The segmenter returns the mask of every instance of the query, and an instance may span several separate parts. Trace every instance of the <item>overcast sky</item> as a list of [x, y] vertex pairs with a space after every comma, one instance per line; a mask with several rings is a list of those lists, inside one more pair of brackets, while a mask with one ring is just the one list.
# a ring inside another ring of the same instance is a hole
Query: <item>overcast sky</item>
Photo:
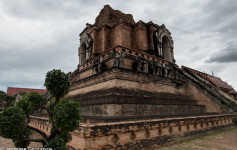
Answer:
[[79, 35], [86, 26], [86, 23], [93, 24], [97, 16], [104, 5], [108, 4], [113, 8], [133, 15], [135, 22], [142, 20], [146, 22], [152, 21], [160, 25], [164, 23], [171, 33], [174, 41], [174, 53], [177, 64], [180, 66], [184, 65], [211, 74], [213, 69], [214, 74], [230, 84], [237, 90], [237, 0], [152, 0], [0, 0], [0, 90], [6, 91], [8, 87], [44, 88], [44, 79], [47, 72], [52, 69], [60, 69], [66, 72], [75, 70], [79, 61], [78, 57]]

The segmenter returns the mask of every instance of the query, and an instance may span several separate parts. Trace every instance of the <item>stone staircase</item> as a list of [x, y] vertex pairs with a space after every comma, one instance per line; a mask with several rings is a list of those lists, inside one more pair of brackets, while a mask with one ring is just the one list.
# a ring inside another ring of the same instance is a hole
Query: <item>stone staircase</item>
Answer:
[[84, 119], [107, 120], [134, 120], [144, 118], [160, 118], [169, 117], [186, 116], [201, 115], [206, 114], [206, 109], [205, 105], [198, 105], [197, 101], [190, 98], [184, 95], [167, 93], [156, 93], [134, 90], [133, 91], [125, 89], [110, 89], [98, 92], [93, 92], [86, 94], [74, 99], [80, 103], [81, 107], [82, 116]]

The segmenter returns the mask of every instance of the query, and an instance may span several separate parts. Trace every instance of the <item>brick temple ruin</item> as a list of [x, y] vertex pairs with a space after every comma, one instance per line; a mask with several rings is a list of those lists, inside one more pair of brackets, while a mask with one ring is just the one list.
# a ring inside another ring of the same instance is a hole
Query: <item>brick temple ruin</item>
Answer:
[[[87, 24], [85, 28], [80, 35], [80, 46], [78, 50], [79, 58], [79, 64], [77, 69], [69, 75], [72, 85], [67, 97], [79, 102], [81, 106], [81, 110], [82, 120], [78, 129], [72, 132], [72, 141], [68, 144], [75, 149], [138, 149], [152, 145], [161, 146], [166, 143], [177, 141], [212, 130], [217, 129], [224, 128], [232, 125], [231, 119], [237, 115], [231, 114], [223, 114], [220, 108], [220, 104], [228, 104], [233, 98], [213, 85], [207, 82], [193, 71], [186, 67], [179, 68], [175, 63], [173, 42], [171, 34], [165, 25], [158, 25], [152, 22], [146, 23], [142, 21], [135, 22], [132, 15], [123, 13], [117, 10], [113, 10], [109, 5], [105, 5], [96, 19], [93, 25]], [[50, 129], [50, 125], [47, 120], [41, 119], [33, 116], [31, 125], [49, 133]]]

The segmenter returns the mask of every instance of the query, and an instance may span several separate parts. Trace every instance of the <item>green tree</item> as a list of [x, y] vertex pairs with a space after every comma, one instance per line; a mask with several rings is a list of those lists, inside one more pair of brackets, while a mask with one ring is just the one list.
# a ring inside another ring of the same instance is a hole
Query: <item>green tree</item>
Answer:
[[46, 74], [45, 85], [47, 89], [54, 98], [55, 96], [55, 104], [57, 104], [61, 98], [67, 94], [69, 92], [70, 84], [68, 77], [65, 73], [60, 70], [55, 70], [55, 69], [51, 71], [50, 71]]
[[3, 107], [5, 103], [4, 104], [4, 100], [7, 95], [4, 91], [0, 91], [0, 106]]
[[6, 108], [13, 106], [15, 102], [16, 96], [10, 96], [5, 93], [6, 92], [0, 91], [0, 106], [2, 106]]
[[10, 107], [6, 109], [1, 113], [0, 114], [0, 136], [4, 137], [5, 138], [13, 139], [15, 146], [20, 147], [26, 147], [29, 143], [28, 139], [30, 135], [30, 131], [27, 127], [27, 119], [24, 113], [20, 108], [16, 107]]
[[3, 91], [0, 91], [0, 101], [4, 100], [4, 98], [7, 94]]
[[[31, 92], [31, 93], [25, 95], [22, 99], [17, 102], [16, 106], [9, 107], [3, 110], [4, 111], [0, 113], [0, 136], [7, 138], [12, 139], [16, 147], [26, 147], [29, 145], [31, 141], [35, 141], [35, 139], [30, 139], [31, 131], [30, 129], [33, 129], [27, 124], [31, 121], [29, 115], [33, 113], [39, 108], [39, 104], [45, 103], [46, 102], [43, 98], [42, 96], [35, 92]], [[44, 145], [45, 143], [46, 142], [42, 139], [37, 139], [38, 141], [43, 143]]]
[[[78, 127], [80, 119], [80, 112], [78, 103], [69, 99], [62, 99], [68, 92], [70, 87], [70, 83], [68, 77], [65, 73], [60, 70], [52, 70], [47, 73], [44, 86], [45, 85], [47, 89], [53, 98], [48, 102], [47, 111], [49, 114], [49, 118], [52, 128], [49, 136], [37, 129], [28, 125], [28, 123], [31, 121], [29, 116], [46, 104], [47, 100], [43, 97], [37, 93], [32, 92], [25, 95], [22, 99], [17, 102], [16, 106], [5, 109], [0, 115], [0, 136], [12, 139], [16, 147], [27, 147], [31, 141], [38, 142], [42, 142], [43, 146], [48, 148], [52, 148], [56, 150], [62, 150], [66, 149], [66, 143], [70, 141], [71, 137], [70, 133]], [[35, 131], [42, 135], [43, 139], [30, 139], [31, 130]]]
[[5, 104], [5, 108], [7, 108], [13, 106], [14, 106], [15, 100], [16, 100], [16, 96], [11, 96], [7, 95], [4, 100]]
[[23, 98], [17, 102], [16, 106], [20, 108], [24, 111], [25, 114], [28, 119], [28, 123], [30, 121], [29, 119], [29, 115], [34, 113], [35, 112], [40, 108], [47, 102], [45, 98], [41, 95], [36, 92], [30, 92], [29, 94], [25, 94]]
[[[48, 139], [49, 139], [51, 144], [49, 145], [55, 145], [55, 149], [59, 147], [61, 147], [62, 143], [66, 143], [71, 140], [71, 137], [70, 132], [74, 130], [78, 127], [80, 119], [82, 119], [80, 117], [79, 104], [76, 102], [69, 99], [64, 99], [60, 101], [61, 97], [62, 98], [69, 92], [70, 84], [68, 76], [63, 72], [61, 70], [57, 70], [53, 69], [55, 70], [49, 71], [46, 75], [45, 84], [44, 84], [49, 92], [54, 98], [54, 99], [49, 102], [48, 107], [49, 118], [52, 125], [51, 133]], [[62, 138], [63, 140], [65, 142], [62, 142]]]
[[233, 118], [232, 121], [237, 127], [237, 118]]

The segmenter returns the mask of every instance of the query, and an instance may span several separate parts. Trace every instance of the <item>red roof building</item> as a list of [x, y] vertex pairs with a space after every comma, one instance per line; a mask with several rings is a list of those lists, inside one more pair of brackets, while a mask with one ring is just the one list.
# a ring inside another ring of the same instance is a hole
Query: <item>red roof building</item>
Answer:
[[207, 77], [209, 80], [211, 82], [215, 85], [221, 89], [226, 90], [231, 90], [234, 88], [228, 84], [229, 83], [222, 81], [219, 77], [211, 76], [213, 75], [208, 75]]
[[40, 94], [44, 94], [48, 91], [45, 89], [37, 89], [23, 88], [9, 87], [8, 87], [7, 91], [7, 95], [12, 96], [16, 94], [17, 94], [22, 91], [23, 92], [29, 93], [32, 92], [36, 92]]

